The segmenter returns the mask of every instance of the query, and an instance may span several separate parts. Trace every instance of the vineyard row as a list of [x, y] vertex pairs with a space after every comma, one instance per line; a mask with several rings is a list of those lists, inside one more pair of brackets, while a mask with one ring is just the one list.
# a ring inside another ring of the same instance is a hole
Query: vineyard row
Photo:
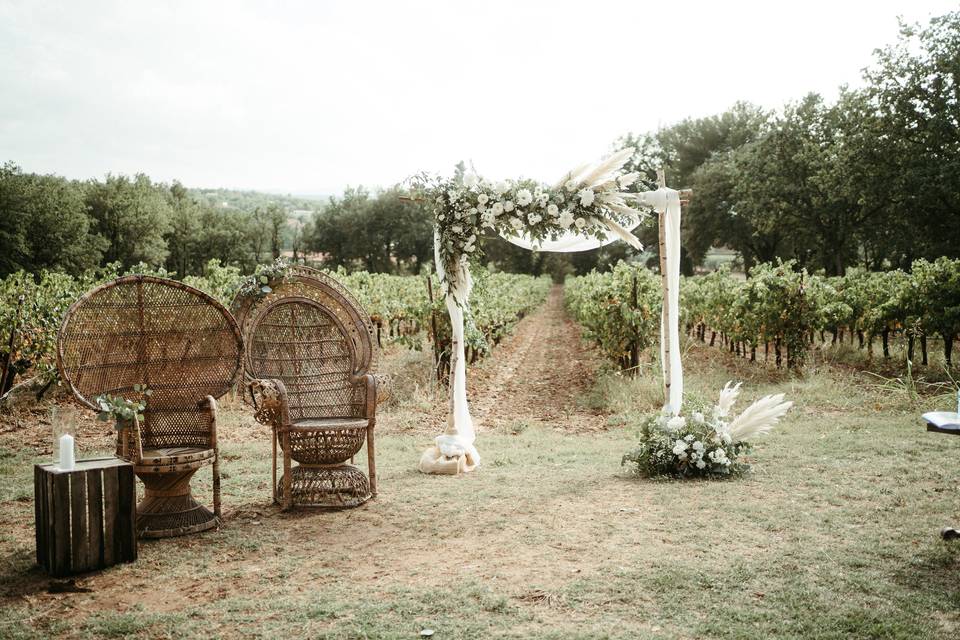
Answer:
[[[801, 367], [815, 338], [837, 344], [848, 336], [872, 356], [876, 340], [881, 340], [883, 356], [889, 359], [892, 340], [904, 340], [908, 359], [913, 360], [919, 342], [923, 364], [928, 364], [927, 336], [939, 336], [943, 341], [945, 362], [951, 365], [953, 342], [960, 333], [960, 261], [941, 258], [935, 261], [917, 260], [909, 271], [871, 272], [852, 270], [840, 278], [810, 274], [792, 262], [756, 265], [745, 280], [722, 268], [708, 275], [684, 278], [681, 284], [681, 320], [688, 334], [714, 345], [719, 335], [721, 344], [738, 354], [756, 361], [758, 348], [773, 355], [776, 366]], [[658, 341], [661, 293], [659, 276], [640, 266], [622, 263], [607, 273], [594, 273], [566, 280], [565, 302], [572, 315], [584, 326], [586, 336], [596, 342], [605, 354], [625, 369], [636, 368], [641, 353]]]

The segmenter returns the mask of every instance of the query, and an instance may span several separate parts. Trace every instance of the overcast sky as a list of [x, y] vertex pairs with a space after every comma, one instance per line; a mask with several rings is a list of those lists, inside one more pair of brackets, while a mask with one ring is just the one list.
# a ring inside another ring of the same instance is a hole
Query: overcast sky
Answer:
[[551, 182], [569, 168], [602, 157], [621, 133], [649, 131], [687, 117], [714, 114], [743, 99], [772, 109], [814, 90], [832, 98], [840, 84], [859, 85], [861, 69], [872, 61], [872, 50], [896, 40], [898, 14], [913, 22], [954, 9], [957, 3], [942, 0], [762, 2], [607, 1], [553, 2], [238, 2], [47, 2], [0, 0], [0, 162], [11, 159], [27, 170], [83, 178], [142, 171], [159, 180], [179, 179], [189, 186], [245, 188], [301, 193], [334, 193], [348, 185], [389, 185], [419, 171], [449, 173], [458, 159], [471, 160], [480, 173], [491, 178], [528, 177]]

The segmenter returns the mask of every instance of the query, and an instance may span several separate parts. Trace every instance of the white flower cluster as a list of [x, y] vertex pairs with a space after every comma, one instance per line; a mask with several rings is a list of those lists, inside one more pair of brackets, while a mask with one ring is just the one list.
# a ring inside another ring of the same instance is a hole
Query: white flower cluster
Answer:
[[449, 179], [432, 183], [425, 189], [435, 207], [435, 219], [441, 256], [448, 268], [458, 262], [463, 264], [477, 248], [477, 240], [487, 230], [513, 235], [524, 235], [534, 242], [557, 238], [570, 231], [589, 236], [606, 237], [608, 224], [625, 225], [639, 213], [627, 206], [624, 191], [638, 179], [639, 173], [621, 174], [620, 170], [627, 155], [621, 152], [604, 161], [594, 171], [571, 173], [557, 186], [550, 187], [527, 180], [488, 181], [472, 172], [467, 172], [459, 179]]
[[750, 440], [770, 431], [792, 405], [780, 394], [760, 398], [734, 418], [730, 414], [740, 392], [740, 384], [727, 383], [721, 392], [717, 404], [705, 411], [693, 411], [687, 416], [676, 416], [666, 408], [659, 414], [650, 417], [643, 423], [639, 448], [625, 454], [623, 461], [636, 463], [639, 472], [649, 475], [709, 476], [728, 475], [741, 471], [745, 465], [738, 459], [751, 449]]

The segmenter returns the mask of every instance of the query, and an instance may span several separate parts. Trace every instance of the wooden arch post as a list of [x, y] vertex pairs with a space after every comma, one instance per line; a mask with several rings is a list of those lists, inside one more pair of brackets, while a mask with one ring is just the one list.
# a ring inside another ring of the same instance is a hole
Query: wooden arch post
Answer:
[[[662, 352], [663, 383], [664, 403], [669, 403], [671, 365], [670, 364], [670, 327], [669, 304], [669, 283], [667, 270], [666, 241], [666, 233], [663, 213], [658, 218], [659, 246], [659, 261], [662, 289], [661, 338], [663, 347]], [[663, 168], [658, 168], [657, 173], [657, 187], [661, 189], [666, 187], [665, 172]]]

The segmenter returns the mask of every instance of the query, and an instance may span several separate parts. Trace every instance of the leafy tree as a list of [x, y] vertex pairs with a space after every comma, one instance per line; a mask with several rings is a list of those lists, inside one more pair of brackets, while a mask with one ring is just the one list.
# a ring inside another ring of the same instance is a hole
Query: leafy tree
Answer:
[[110, 243], [104, 253], [105, 262], [119, 262], [126, 268], [140, 262], [152, 265], [159, 265], [163, 263], [168, 253], [165, 237], [170, 227], [171, 208], [164, 189], [152, 183], [148, 176], [138, 174], [133, 177], [108, 175], [102, 183], [94, 181], [89, 182], [85, 200], [93, 223], [93, 229]]
[[0, 276], [21, 269], [34, 272], [47, 268], [61, 269], [73, 274], [78, 274], [99, 264], [105, 245], [104, 239], [90, 233], [90, 223], [84, 206], [82, 188], [76, 183], [57, 176], [49, 175], [26, 174], [14, 164], [9, 163], [0, 167]]
[[423, 264], [431, 260], [433, 251], [433, 225], [432, 216], [427, 205], [402, 199], [403, 191], [395, 187], [372, 195], [363, 188], [347, 189], [341, 198], [331, 198], [326, 208], [315, 215], [304, 243], [309, 250], [324, 253], [324, 264], [336, 267], [358, 265], [367, 270], [392, 273], [402, 270], [419, 272]]
[[888, 189], [883, 193], [895, 213], [888, 218], [889, 234], [872, 238], [876, 253], [889, 256], [894, 264], [905, 266], [914, 257], [960, 256], [960, 209], [957, 205], [960, 200], [960, 10], [932, 19], [926, 27], [902, 24], [898, 42], [877, 51], [876, 65], [864, 72], [869, 84], [867, 93], [878, 113], [877, 134], [882, 147], [883, 173], [877, 178], [888, 180]]
[[263, 215], [265, 220], [265, 224], [269, 232], [271, 257], [275, 260], [281, 255], [283, 247], [283, 233], [287, 223], [287, 214], [277, 203], [271, 203], [265, 209]]
[[166, 237], [169, 254], [167, 260], [167, 265], [170, 270], [175, 271], [178, 277], [182, 278], [191, 273], [195, 273], [198, 267], [198, 243], [201, 231], [199, 211], [200, 207], [181, 183], [175, 181], [169, 190], [170, 216], [170, 222], [169, 231]]
[[[723, 243], [730, 212], [726, 210], [718, 216], [717, 201], [704, 200], [708, 204], [701, 205], [699, 177], [698, 170], [714, 158], [728, 157], [731, 152], [759, 138], [766, 129], [769, 115], [760, 108], [741, 101], [722, 114], [703, 118], [689, 118], [651, 134], [643, 135], [628, 134], [617, 141], [616, 148], [635, 147], [636, 153], [627, 168], [640, 172], [643, 177], [637, 189], [656, 189], [656, 172], [659, 167], [664, 169], [669, 185], [677, 187], [692, 187], [698, 195], [687, 211], [683, 228], [682, 259], [684, 273], [691, 274], [693, 265], [702, 263], [707, 251], [715, 243]], [[656, 255], [659, 249], [656, 225], [649, 225], [639, 230], [642, 242]], [[712, 181], [716, 178], [716, 173], [708, 175]]]

